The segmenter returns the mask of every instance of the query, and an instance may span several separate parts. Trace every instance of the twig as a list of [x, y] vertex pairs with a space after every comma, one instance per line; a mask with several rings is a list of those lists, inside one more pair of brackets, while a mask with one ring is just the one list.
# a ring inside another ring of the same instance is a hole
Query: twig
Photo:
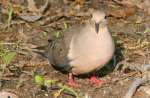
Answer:
[[134, 80], [130, 87], [124, 98], [132, 98], [133, 94], [134, 94], [139, 86], [144, 83], [146, 79], [144, 78], [136, 78], [135, 81]]
[[[39, 9], [36, 9], [35, 2], [32, 0], [32, 2], [29, 0], [28, 1], [29, 5], [30, 4], [28, 10], [29, 8], [30, 10], [30, 6], [34, 7], [35, 10], [37, 10], [36, 14], [35, 12], [31, 14], [33, 15], [28, 15], [27, 13], [23, 13], [19, 15], [20, 18], [28, 22], [34, 22], [42, 18], [42, 13], [44, 13], [44, 11], [48, 8], [49, 4], [49, 0], [47, 0], [45, 4]], [[33, 9], [34, 8], [31, 9], [32, 11]], [[30, 2], [31, 3], [29, 3], [29, 2]]]
[[3, 43], [4, 42], [0, 43], [0, 45], [15, 45], [17, 43], [13, 43], [5, 42]]
[[122, 98], [132, 98], [133, 95], [136, 91], [138, 87], [139, 87], [144, 83], [150, 80], [148, 78], [148, 73], [147, 72], [150, 68], [150, 64], [146, 64], [148, 65], [141, 66], [143, 67], [139, 69], [138, 67], [139, 71], [143, 72], [144, 76], [141, 78], [136, 78], [135, 81], [134, 80], [130, 87], [128, 91], [124, 97]]

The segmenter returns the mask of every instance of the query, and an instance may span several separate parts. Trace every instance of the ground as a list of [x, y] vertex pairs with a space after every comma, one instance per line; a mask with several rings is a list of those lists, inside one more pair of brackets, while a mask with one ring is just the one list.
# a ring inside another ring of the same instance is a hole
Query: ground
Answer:
[[[12, 0], [11, 2], [2, 0], [0, 2], [0, 7], [1, 11], [0, 16], [0, 54], [0, 65], [2, 66], [6, 64], [6, 67], [0, 69], [4, 70], [4, 72], [1, 72], [1, 85], [0, 90], [3, 91], [10, 92], [17, 95], [20, 98], [75, 98], [75, 95], [70, 91], [62, 91], [59, 95], [60, 88], [61, 90], [60, 84], [66, 86], [67, 80], [67, 74], [62, 73], [54, 69], [48, 62], [46, 58], [32, 51], [32, 48], [37, 47], [44, 46], [48, 44], [48, 40], [53, 34], [55, 37], [59, 37], [59, 32], [62, 32], [73, 25], [81, 23], [88, 19], [88, 14], [93, 7], [100, 9], [105, 11], [107, 15], [109, 31], [110, 31], [112, 35], [115, 42], [116, 47], [115, 58], [116, 62], [115, 66], [107, 66], [101, 70], [100, 69], [97, 73], [100, 79], [104, 81], [103, 85], [99, 87], [92, 86], [89, 82], [88, 77], [76, 77], [75, 80], [82, 86], [78, 88], [71, 88], [71, 90], [74, 90], [80, 98], [122, 98], [124, 97], [133, 81], [138, 77], [142, 77], [142, 73], [133, 68], [144, 66], [142, 65], [150, 63], [150, 18], [150, 8], [146, 7], [144, 1], [140, 0], [137, 3], [133, 0], [96, 0], [99, 2], [96, 5], [89, 0], [83, 2], [83, 0], [77, 0], [73, 1], [67, 0], [61, 1], [63, 0], [50, 0], [50, 5], [45, 10], [42, 15], [39, 15], [40, 18], [36, 20], [35, 18], [31, 19], [34, 21], [29, 21], [29, 19], [20, 18], [23, 12], [24, 14], [29, 15], [36, 12], [46, 1], [42, 2], [39, 0], [35, 0], [38, 7], [34, 9], [35, 5], [30, 3], [32, 8], [30, 10], [26, 0]], [[44, 87], [35, 82], [35, 76], [37, 73], [42, 75], [45, 80], [57, 80], [51, 86]], [[150, 95], [143, 90], [144, 89], [139, 88], [134, 94], [132, 98], [150, 98]], [[15, 57], [13, 58], [11, 62], [7, 64], [3, 59], [3, 55], [6, 51], [7, 54], [10, 50], [16, 53]], [[12, 11], [13, 14], [11, 14], [11, 9]], [[25, 10], [29, 10], [30, 14], [29, 12]], [[58, 94], [58, 97], [55, 95]]]

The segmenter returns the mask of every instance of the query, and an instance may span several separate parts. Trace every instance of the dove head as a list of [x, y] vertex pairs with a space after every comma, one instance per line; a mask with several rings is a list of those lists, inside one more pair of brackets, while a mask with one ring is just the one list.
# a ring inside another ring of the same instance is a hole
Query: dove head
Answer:
[[94, 26], [96, 33], [99, 33], [100, 28], [102, 28], [107, 25], [105, 25], [106, 23], [106, 16], [104, 12], [100, 11], [95, 11], [92, 13], [92, 17], [90, 21], [91, 21], [91, 24], [93, 28]]

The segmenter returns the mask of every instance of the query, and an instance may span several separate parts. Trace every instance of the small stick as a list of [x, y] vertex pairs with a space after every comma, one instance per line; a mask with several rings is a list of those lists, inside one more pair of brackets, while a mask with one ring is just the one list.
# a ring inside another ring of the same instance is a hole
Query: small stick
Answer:
[[146, 64], [143, 66], [142, 67], [139, 71], [142, 71], [144, 74], [145, 75], [141, 78], [136, 78], [135, 81], [134, 80], [130, 87], [128, 91], [124, 97], [122, 98], [132, 98], [133, 94], [136, 92], [137, 88], [143, 84], [144, 83], [148, 81], [148, 79], [147, 75], [148, 77], [147, 72], [150, 68], [150, 64]]
[[133, 95], [136, 91], [139, 86], [144, 83], [146, 79], [144, 78], [136, 78], [135, 81], [134, 80], [130, 87], [128, 91], [124, 97], [125, 98], [132, 98]]

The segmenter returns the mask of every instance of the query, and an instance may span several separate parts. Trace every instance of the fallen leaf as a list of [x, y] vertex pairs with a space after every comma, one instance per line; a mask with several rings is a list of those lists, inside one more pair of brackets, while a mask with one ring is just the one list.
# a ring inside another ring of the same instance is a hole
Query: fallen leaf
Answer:
[[32, 12], [38, 12], [39, 10], [37, 8], [34, 0], [27, 0], [28, 2], [28, 10]]

